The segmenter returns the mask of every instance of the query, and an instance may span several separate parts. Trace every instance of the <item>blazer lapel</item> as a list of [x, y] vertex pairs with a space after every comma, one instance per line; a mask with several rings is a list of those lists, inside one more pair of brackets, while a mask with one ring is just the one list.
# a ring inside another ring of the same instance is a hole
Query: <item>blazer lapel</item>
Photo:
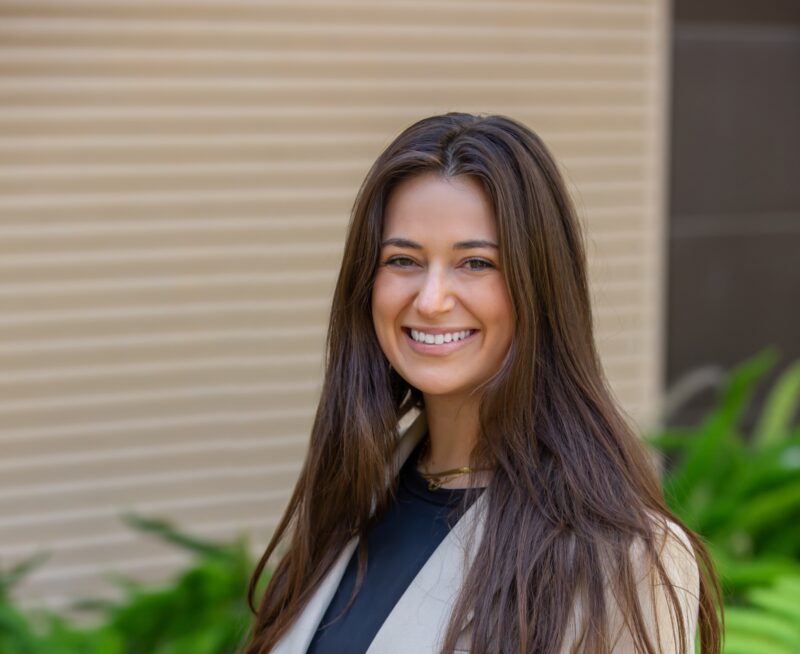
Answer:
[[[403, 654], [408, 652], [431, 654], [440, 650], [443, 637], [464, 578], [483, 536], [485, 492], [478, 498], [454, 525], [408, 587], [386, 619], [367, 650], [367, 654]], [[462, 627], [456, 651], [469, 651], [467, 624]]]
[[[358, 537], [353, 537], [345, 546], [317, 589], [290, 628], [272, 649], [272, 654], [305, 654], [308, 647], [336, 591], [358, 542]], [[394, 470], [387, 465], [386, 478], [387, 486], [425, 433], [427, 426], [426, 416], [423, 409], [403, 432], [395, 451]], [[373, 512], [376, 507], [373, 502]]]
[[271, 654], [305, 654], [314, 635], [346, 569], [350, 557], [357, 545], [358, 538], [354, 537], [346, 544], [341, 553], [329, 571], [296, 620], [271, 651]]

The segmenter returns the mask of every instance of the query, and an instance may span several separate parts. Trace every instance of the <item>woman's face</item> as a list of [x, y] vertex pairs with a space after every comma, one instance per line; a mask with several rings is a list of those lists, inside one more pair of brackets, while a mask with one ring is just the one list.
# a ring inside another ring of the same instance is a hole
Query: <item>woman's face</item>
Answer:
[[[378, 340], [391, 365], [407, 382], [427, 395], [463, 395], [486, 380], [498, 370], [510, 346], [513, 333], [512, 305], [504, 283], [494, 215], [490, 202], [478, 182], [467, 176], [445, 179], [433, 172], [407, 179], [395, 188], [388, 200], [385, 215], [380, 258], [372, 293], [372, 317]], [[412, 329], [419, 339], [429, 343], [419, 343], [412, 335]]]

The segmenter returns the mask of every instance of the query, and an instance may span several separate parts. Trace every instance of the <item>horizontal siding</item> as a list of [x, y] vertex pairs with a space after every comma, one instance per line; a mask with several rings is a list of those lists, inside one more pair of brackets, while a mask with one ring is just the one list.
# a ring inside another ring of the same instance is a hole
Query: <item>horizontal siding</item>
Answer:
[[0, 399], [0, 555], [6, 566], [42, 549], [52, 556], [14, 591], [25, 606], [65, 607], [79, 597], [115, 597], [108, 573], [128, 573], [143, 581], [162, 582], [188, 562], [186, 554], [126, 526], [119, 516], [126, 510], [168, 519], [196, 534], [225, 540], [246, 532], [256, 553], [263, 548], [288, 499], [302, 462], [320, 389], [325, 328], [351, 206], [358, 186], [377, 153], [404, 127], [421, 116], [455, 109], [509, 114], [536, 129], [557, 153], [586, 226], [598, 341], [615, 393], [635, 420], [653, 410], [660, 382], [663, 111], [665, 7], [656, 1], [485, 2], [300, 2], [192, 0], [14, 1], [0, 1]]

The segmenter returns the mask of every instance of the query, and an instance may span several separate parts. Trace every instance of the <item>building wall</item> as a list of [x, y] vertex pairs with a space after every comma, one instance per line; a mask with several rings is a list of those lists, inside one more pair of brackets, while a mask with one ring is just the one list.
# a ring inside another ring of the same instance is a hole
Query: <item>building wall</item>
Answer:
[[[778, 353], [776, 365], [762, 380], [740, 423], [748, 433], [762, 413], [765, 399], [782, 373], [800, 357], [800, 265], [800, 186], [797, 182], [800, 154], [800, 3], [790, 0], [755, 3], [744, 0], [677, 0], [674, 6], [672, 87], [670, 216], [668, 220], [669, 264], [666, 330], [669, 354], [665, 372], [670, 386], [689, 371], [704, 365], [730, 369], [771, 345]], [[716, 388], [707, 388], [673, 416], [673, 424], [696, 424], [716, 403]]]
[[74, 597], [115, 595], [104, 575], [116, 571], [159, 582], [188, 561], [185, 554], [129, 528], [119, 517], [124, 509], [167, 519], [195, 534], [224, 540], [246, 530], [256, 552], [263, 549], [297, 477], [320, 389], [324, 330], [350, 206], [371, 161], [401, 129], [425, 115], [452, 110], [503, 113], [521, 120], [540, 133], [561, 160], [587, 228], [599, 347], [617, 398], [634, 420], [644, 421], [657, 404], [662, 365], [664, 130], [667, 6], [655, 0], [348, 2], [213, 0], [1, 0], [0, 5], [0, 508], [0, 565], [7, 566], [43, 549], [52, 557], [16, 590], [21, 603], [61, 608]]

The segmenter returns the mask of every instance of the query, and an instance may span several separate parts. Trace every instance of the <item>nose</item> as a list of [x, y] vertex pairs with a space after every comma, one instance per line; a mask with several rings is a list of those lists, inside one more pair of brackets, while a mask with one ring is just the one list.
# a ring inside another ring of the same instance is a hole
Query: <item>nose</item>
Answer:
[[450, 284], [449, 271], [445, 268], [438, 268], [431, 266], [423, 277], [414, 302], [416, 311], [422, 316], [429, 318], [433, 318], [441, 314], [451, 311], [455, 305], [455, 301]]

